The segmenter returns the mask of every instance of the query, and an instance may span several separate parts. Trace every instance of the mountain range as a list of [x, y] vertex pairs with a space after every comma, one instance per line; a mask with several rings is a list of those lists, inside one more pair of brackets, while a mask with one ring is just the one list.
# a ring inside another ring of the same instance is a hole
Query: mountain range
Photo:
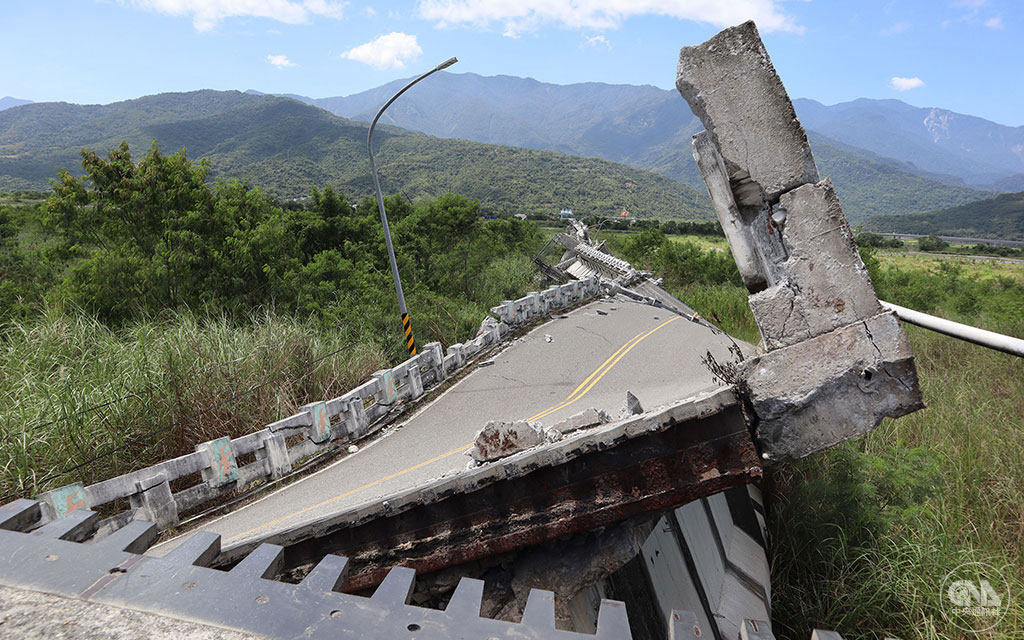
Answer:
[[32, 100], [27, 100], [16, 98], [9, 96], [5, 96], [0, 99], [0, 111], [13, 107], [32, 103]]
[[[690, 151], [690, 137], [702, 128], [678, 93], [653, 87], [596, 83], [554, 85], [522, 77], [437, 73], [389, 107], [381, 121], [408, 131], [391, 133], [411, 145], [416, 132], [428, 134], [432, 142], [416, 141], [417, 150], [458, 144], [461, 150], [471, 149], [453, 139], [603, 159], [656, 173], [705, 193]], [[819, 170], [835, 182], [848, 217], [856, 223], [874, 215], [894, 215], [953, 207], [1024, 187], [1024, 127], [1010, 127], [940, 109], [920, 109], [895, 100], [861, 100], [830, 106], [799, 98], [793, 103], [808, 132]], [[327, 176], [336, 181], [358, 181], [355, 175], [342, 178], [341, 158], [313, 157], [331, 145], [325, 138], [310, 146], [297, 124], [295, 137], [273, 122], [242, 121], [232, 112], [248, 100], [269, 100], [273, 97], [250, 89], [246, 94], [206, 91], [148, 97], [100, 107], [50, 103], [30, 104], [0, 112], [0, 156], [0, 187], [39, 181], [40, 174], [79, 145], [102, 149], [126, 138], [136, 147], [156, 138], [165, 149], [177, 149], [184, 143], [193, 157], [207, 157], [217, 173], [260, 180], [264, 186], [291, 194], [298, 185]], [[290, 93], [277, 96], [322, 109], [340, 117], [332, 126], [369, 121], [379, 107], [407, 81], [399, 80], [350, 96], [315, 99]], [[297, 111], [291, 117], [309, 119], [312, 130], [323, 124], [316, 110]], [[185, 132], [183, 124], [201, 121], [206, 135], [199, 140]], [[642, 202], [618, 196], [620, 207], [635, 210]], [[266, 140], [261, 150], [242, 138]], [[703, 197], [686, 192], [682, 198], [700, 203]], [[442, 183], [453, 184], [451, 176], [437, 176]], [[230, 129], [245, 126], [245, 135]], [[271, 176], [292, 176], [285, 181]]]
[[930, 235], [944, 235], [958, 237], [987, 238], [997, 238], [1005, 240], [1024, 240], [1024, 192], [1001, 194], [995, 198], [978, 201], [943, 210], [896, 216], [880, 216], [869, 219], [863, 225], [865, 230]]
[[[79, 174], [81, 148], [86, 147], [103, 154], [125, 140], [138, 160], [154, 140], [168, 153], [186, 149], [189, 158], [206, 160], [213, 176], [245, 179], [282, 198], [309, 196], [312, 188], [332, 184], [356, 199], [373, 193], [366, 147], [367, 123], [354, 122], [289, 98], [207, 90], [185, 93], [168, 93], [105, 105], [76, 105], [64, 103], [35, 103], [0, 111], [0, 190], [44, 189], [61, 166]], [[635, 215], [708, 220], [712, 215], [706, 194], [656, 173], [598, 159], [468, 141], [443, 139], [380, 124], [374, 136], [377, 161], [385, 191], [400, 193], [412, 200], [453, 191], [479, 199], [486, 212], [554, 213], [567, 206], [582, 214], [618, 215], [624, 208]]]
[[[617, 160], [641, 162], [655, 147], [703, 129], [676, 92], [655, 87], [593, 83], [555, 85], [518, 77], [441, 73], [402, 98], [385, 113], [385, 122], [443, 137], [460, 137], [479, 141], [562, 151]], [[834, 143], [846, 144], [854, 151], [925, 177], [953, 184], [986, 188], [1005, 177], [1024, 173], [1024, 127], [1010, 127], [944, 109], [914, 107], [898, 100], [861, 99], [829, 106], [802, 97], [793, 101], [802, 125]], [[378, 107], [407, 81], [401, 79], [352, 96], [315, 99], [289, 94], [293, 98], [355, 120], [370, 120]]]
[[[526, 78], [440, 73], [408, 92], [385, 112], [382, 121], [437, 136], [527, 147], [602, 158], [657, 172], [695, 187], [703, 187], [689, 150], [689, 138], [703, 127], [676, 92], [653, 87], [596, 83], [553, 85]], [[954, 206], [993, 195], [992, 191], [1015, 191], [1024, 186], [1024, 127], [1009, 127], [943, 109], [914, 107], [897, 100], [860, 100], [829, 106], [807, 99], [796, 99], [794, 105], [809, 134], [821, 174], [833, 177], [849, 217], [856, 222], [872, 215], [895, 214]], [[378, 108], [407, 81], [399, 80], [351, 96], [314, 99], [295, 95], [288, 96], [354, 120], [370, 120]]]

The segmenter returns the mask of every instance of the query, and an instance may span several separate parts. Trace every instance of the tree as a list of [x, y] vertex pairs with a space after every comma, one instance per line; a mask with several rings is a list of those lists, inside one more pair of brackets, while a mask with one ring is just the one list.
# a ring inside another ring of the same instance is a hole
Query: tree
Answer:
[[918, 248], [922, 251], [941, 251], [946, 249], [950, 246], [948, 242], [934, 235], [930, 235], [922, 238], [918, 241]]
[[155, 144], [138, 164], [133, 163], [128, 146], [124, 141], [104, 159], [89, 150], [82, 150], [84, 176], [78, 179], [65, 170], [60, 174], [47, 204], [48, 222], [62, 234], [66, 247], [83, 253], [87, 256], [72, 268], [69, 282], [72, 298], [110, 321], [123, 321], [143, 310], [158, 310], [184, 306], [220, 311], [254, 302], [281, 268], [274, 268], [295, 255], [294, 243], [285, 235], [280, 213], [261, 192], [238, 182], [218, 185], [216, 192], [207, 184], [207, 163], [192, 163], [183, 151], [166, 157]]

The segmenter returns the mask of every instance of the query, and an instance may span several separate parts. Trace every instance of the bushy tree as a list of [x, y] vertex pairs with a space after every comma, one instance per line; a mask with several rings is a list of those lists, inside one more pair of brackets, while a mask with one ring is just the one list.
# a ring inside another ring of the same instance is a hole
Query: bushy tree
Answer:
[[711, 249], [705, 250], [691, 241], [678, 242], [669, 239], [658, 229], [651, 229], [632, 235], [623, 241], [621, 251], [626, 259], [663, 276], [668, 286], [681, 286], [700, 282], [712, 284], [730, 283], [741, 284], [740, 276], [731, 255], [727, 252]]
[[[329, 186], [315, 190], [302, 206], [283, 207], [259, 190], [239, 181], [208, 184], [206, 164], [190, 162], [183, 151], [166, 157], [156, 145], [136, 164], [124, 142], [105, 157], [83, 150], [84, 177], [61, 173], [47, 204], [48, 224], [64, 239], [63, 254], [70, 264], [64, 291], [76, 303], [114, 324], [169, 309], [181, 308], [244, 317], [255, 307], [272, 306], [279, 311], [313, 315], [337, 325], [355, 324], [388, 335], [398, 317], [376, 200], [366, 197], [353, 208], [344, 194]], [[451, 341], [462, 340], [486, 309], [504, 297], [520, 296], [532, 282], [533, 268], [529, 258], [541, 242], [534, 224], [514, 219], [482, 221], [479, 202], [459, 195], [448, 194], [414, 204], [397, 195], [385, 199], [402, 277], [413, 314], [432, 330], [426, 337]]]
[[144, 310], [172, 309], [183, 306], [220, 311], [255, 303], [297, 250], [284, 230], [281, 210], [274, 208], [263, 193], [238, 182], [220, 184], [214, 189], [207, 183], [207, 164], [188, 161], [184, 151], [167, 156], [154, 144], [142, 160], [134, 164], [127, 144], [123, 142], [104, 159], [88, 149], [82, 151], [84, 175], [81, 179], [65, 171], [60, 174], [48, 201], [49, 221], [61, 234], [69, 250], [86, 250], [86, 257], [73, 267], [69, 281], [71, 297], [109, 320], [122, 321]]
[[948, 242], [934, 235], [930, 235], [918, 240], [918, 248], [922, 251], [942, 251], [950, 247]]

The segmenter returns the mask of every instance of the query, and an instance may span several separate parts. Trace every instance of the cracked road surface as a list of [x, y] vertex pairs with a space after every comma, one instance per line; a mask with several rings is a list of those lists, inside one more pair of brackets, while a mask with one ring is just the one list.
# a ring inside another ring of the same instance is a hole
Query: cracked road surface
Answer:
[[[588, 408], [604, 409], [614, 419], [622, 412], [627, 390], [637, 396], [645, 411], [720, 385], [700, 360], [709, 350], [719, 363], [732, 361], [730, 337], [662, 309], [620, 299], [603, 299], [580, 307], [564, 317], [541, 324], [494, 356], [494, 365], [476, 368], [431, 403], [413, 409], [399, 427], [316, 473], [284, 487], [218, 519], [203, 524], [200, 528], [221, 534], [224, 549], [372, 501], [466, 467], [469, 459], [466, 454], [477, 433], [490, 420], [538, 420], [547, 427]], [[162, 555], [174, 547], [180, 537], [157, 546], [151, 553]]]

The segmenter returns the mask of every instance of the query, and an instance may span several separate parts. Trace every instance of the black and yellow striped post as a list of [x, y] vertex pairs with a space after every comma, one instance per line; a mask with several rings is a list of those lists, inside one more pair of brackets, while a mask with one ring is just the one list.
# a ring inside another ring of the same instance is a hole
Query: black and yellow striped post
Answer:
[[404, 334], [406, 340], [408, 351], [410, 355], [416, 355], [417, 351], [415, 344], [415, 340], [412, 331], [411, 324], [408, 313], [402, 313], [402, 319]]

